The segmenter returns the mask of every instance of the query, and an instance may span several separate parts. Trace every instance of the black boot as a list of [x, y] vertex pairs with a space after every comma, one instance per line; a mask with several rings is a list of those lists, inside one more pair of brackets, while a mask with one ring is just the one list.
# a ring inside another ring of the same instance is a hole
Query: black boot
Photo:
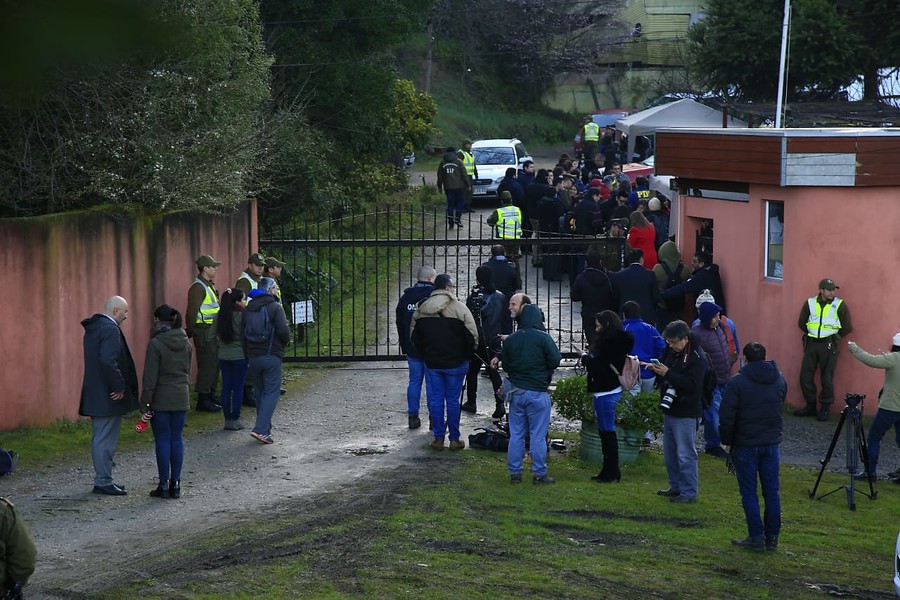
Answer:
[[804, 408], [795, 410], [792, 414], [797, 417], [817, 416], [816, 405], [813, 401], [813, 403], [807, 403]]
[[461, 411], [473, 414], [476, 413], [477, 407], [476, 409], [476, 404], [475, 400], [468, 400], [460, 407]]
[[618, 449], [618, 442], [616, 432], [600, 432], [601, 443], [604, 460], [602, 471], [598, 476], [596, 480], [600, 483], [608, 483], [621, 481], [621, 473], [619, 468]]
[[492, 415], [492, 419], [501, 419], [505, 416], [506, 412], [504, 402], [503, 400], [497, 399], [496, 402], [496, 407], [494, 412]]
[[197, 408], [198, 411], [207, 412], [217, 412], [222, 409], [221, 405], [215, 402], [214, 395], [207, 393], [198, 393]]
[[169, 480], [169, 487], [170, 497], [174, 499], [180, 498], [181, 496], [180, 480], [171, 479], [173, 480]]
[[157, 488], [149, 493], [150, 497], [163, 498], [169, 498], [169, 481], [165, 480], [160, 480]]

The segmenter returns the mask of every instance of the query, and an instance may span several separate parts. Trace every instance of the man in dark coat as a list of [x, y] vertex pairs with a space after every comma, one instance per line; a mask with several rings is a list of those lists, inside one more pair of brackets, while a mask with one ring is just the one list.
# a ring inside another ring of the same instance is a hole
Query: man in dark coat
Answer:
[[[766, 361], [766, 348], [756, 341], [743, 346], [743, 354], [747, 364], [728, 382], [721, 405], [719, 430], [722, 442], [731, 451], [748, 529], [748, 538], [741, 540], [732, 540], [734, 545], [756, 551], [776, 550], [781, 523], [781, 513], [779, 491], [779, 478], [780, 444], [783, 438], [783, 407], [787, 391], [787, 384], [774, 361]], [[758, 476], [765, 502], [764, 518], [761, 518], [757, 493]]]
[[408, 429], [418, 429], [421, 425], [419, 414], [422, 386], [425, 375], [425, 363], [420, 353], [411, 342], [410, 335], [410, 329], [412, 317], [420, 301], [428, 297], [434, 289], [434, 280], [437, 274], [433, 267], [422, 265], [417, 274], [417, 283], [413, 286], [406, 289], [400, 299], [396, 308], [396, 323], [401, 351], [407, 358], [409, 373], [409, 380], [407, 388], [408, 416]]
[[[545, 169], [539, 169], [532, 183], [528, 184], [524, 189], [525, 193], [524, 220], [528, 221], [530, 227], [535, 237], [540, 237], [539, 232], [539, 220], [538, 207], [541, 199], [547, 196], [555, 196], [556, 192], [552, 185], [550, 185], [551, 172]], [[538, 245], [533, 246], [532, 262], [532, 266], [539, 267], [542, 265], [542, 248]]]
[[[514, 265], [507, 260], [505, 246], [498, 244], [491, 247], [491, 258], [480, 266], [488, 267], [492, 272], [492, 281], [493, 287], [504, 295], [505, 299], [504, 305], [508, 305], [510, 300], [517, 290], [522, 288], [522, 280], [519, 272]], [[503, 316], [501, 324], [501, 334], [507, 334], [512, 333], [512, 319], [507, 311], [503, 311]]]
[[691, 265], [693, 270], [691, 277], [686, 281], [662, 292], [662, 298], [667, 299], [682, 296], [686, 293], [698, 294], [705, 289], [709, 289], [724, 314], [728, 314], [722, 285], [719, 272], [719, 266], [713, 263], [710, 256], [705, 251], [697, 251], [694, 255]]
[[595, 253], [587, 254], [585, 270], [577, 277], [571, 291], [571, 298], [573, 302], [581, 302], [582, 330], [589, 346], [597, 335], [595, 327], [595, 315], [604, 310], [611, 310], [618, 313], [620, 307], [617, 288], [613, 282], [610, 273], [604, 269], [601, 256]]
[[91, 453], [95, 474], [93, 492], [97, 494], [123, 495], [127, 493], [124, 487], [114, 484], [112, 476], [113, 459], [116, 450], [123, 415], [138, 409], [138, 383], [134, 361], [120, 327], [127, 317], [128, 309], [127, 301], [119, 296], [113, 296], [105, 302], [103, 313], [99, 313], [81, 322], [85, 332], [83, 340], [84, 356], [84, 372], [79, 415], [92, 417]]
[[643, 267], [643, 251], [639, 249], [632, 249], [628, 257], [629, 266], [621, 271], [612, 274], [613, 281], [618, 286], [620, 307], [617, 312], [621, 313], [623, 305], [629, 301], [636, 301], [641, 307], [641, 319], [650, 324], [656, 324], [656, 308], [660, 298], [659, 291], [656, 283], [656, 279], [652, 272]]

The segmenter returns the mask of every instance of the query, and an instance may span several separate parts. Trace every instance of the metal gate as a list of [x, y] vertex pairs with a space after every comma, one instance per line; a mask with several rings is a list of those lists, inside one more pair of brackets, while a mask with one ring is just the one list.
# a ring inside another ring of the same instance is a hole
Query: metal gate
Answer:
[[[490, 247], [501, 242], [485, 222], [490, 210], [464, 214], [461, 227], [447, 228], [444, 209], [436, 208], [387, 210], [290, 228], [284, 227], [263, 232], [259, 244], [264, 255], [278, 257], [287, 264], [279, 281], [289, 321], [293, 320], [292, 343], [285, 350], [285, 360], [299, 362], [370, 361], [403, 360], [396, 329], [395, 310], [403, 290], [415, 283], [419, 267], [426, 264], [455, 278], [460, 300], [464, 301], [475, 281], [475, 269], [491, 257]], [[581, 328], [580, 304], [571, 302], [569, 276], [566, 272], [556, 281], [545, 281], [541, 268], [532, 267], [531, 253], [536, 246], [571, 269], [576, 255], [584, 255], [590, 246], [612, 246], [621, 265], [624, 258], [624, 240], [578, 236], [557, 237], [521, 240], [524, 252], [517, 262], [522, 281], [522, 289], [543, 312], [546, 328], [566, 358], [577, 357], [584, 346]]]

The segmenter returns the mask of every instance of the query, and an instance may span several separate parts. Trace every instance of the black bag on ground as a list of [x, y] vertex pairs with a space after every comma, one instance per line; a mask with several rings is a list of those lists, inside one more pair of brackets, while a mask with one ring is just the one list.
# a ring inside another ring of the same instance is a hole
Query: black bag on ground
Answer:
[[13, 472], [17, 464], [19, 458], [19, 454], [7, 449], [0, 448], [0, 477], [10, 474]]
[[470, 448], [491, 450], [499, 452], [507, 452], [508, 450], [510, 436], [507, 428], [501, 426], [500, 428], [488, 427], [480, 427], [475, 429], [476, 433], [469, 435], [469, 444]]

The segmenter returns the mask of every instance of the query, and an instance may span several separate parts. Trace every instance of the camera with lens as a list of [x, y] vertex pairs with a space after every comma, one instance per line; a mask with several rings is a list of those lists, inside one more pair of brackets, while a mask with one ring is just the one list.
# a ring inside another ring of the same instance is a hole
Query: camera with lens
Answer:
[[467, 307], [469, 308], [475, 318], [478, 318], [481, 313], [482, 308], [485, 306], [486, 302], [483, 288], [480, 286], [474, 286], [466, 302]]
[[666, 410], [666, 411], [671, 409], [676, 397], [676, 390], [672, 387], [668, 387], [663, 395], [659, 405], [661, 409]]
[[845, 397], [845, 401], [848, 407], [852, 409], [856, 408], [856, 407], [866, 399], [866, 395], [862, 394], [852, 394], [848, 393]]

